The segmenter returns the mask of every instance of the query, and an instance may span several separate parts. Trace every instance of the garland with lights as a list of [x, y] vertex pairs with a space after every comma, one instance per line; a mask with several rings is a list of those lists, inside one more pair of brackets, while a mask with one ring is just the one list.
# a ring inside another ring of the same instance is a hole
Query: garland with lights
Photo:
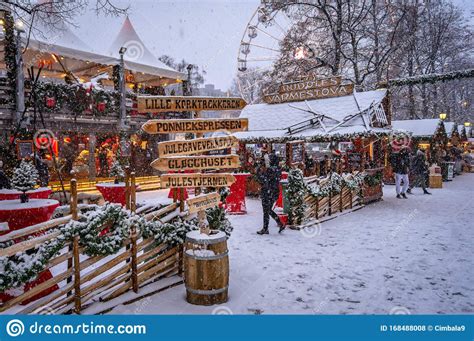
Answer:
[[[51, 259], [57, 255], [77, 234], [79, 238], [79, 244], [83, 249], [85, 254], [92, 257], [97, 256], [105, 256], [117, 253], [123, 246], [124, 241], [130, 237], [130, 230], [133, 225], [140, 237], [147, 238], [154, 237], [157, 244], [165, 243], [170, 247], [183, 244], [187, 232], [198, 229], [197, 219], [186, 221], [180, 218], [171, 223], [149, 222], [142, 217], [124, 209], [119, 205], [109, 203], [103, 206], [94, 206], [92, 210], [79, 215], [79, 221], [72, 220], [49, 233], [59, 232], [58, 236], [40, 245], [35, 249], [17, 253], [9, 257], [0, 257], [0, 292], [20, 286], [36, 278], [47, 266]], [[10, 247], [11, 243], [1, 243], [1, 248]], [[35, 238], [34, 235], [27, 239]]]
[[304, 198], [307, 191], [306, 185], [304, 181], [303, 173], [299, 168], [289, 170], [287, 190], [287, 196], [289, 204], [289, 208], [288, 219], [289, 224], [295, 224], [300, 225], [304, 217], [305, 203]]
[[57, 112], [61, 110], [69, 111], [76, 117], [84, 113], [88, 113], [97, 116], [104, 116], [119, 111], [120, 99], [118, 92], [107, 91], [93, 87], [86, 88], [81, 84], [60, 84], [45, 82], [39, 82], [35, 88], [36, 105], [39, 110], [43, 112]]
[[328, 135], [300, 136], [293, 136], [271, 137], [272, 138], [264, 137], [255, 137], [239, 138], [239, 141], [244, 144], [278, 144], [290, 142], [295, 141], [302, 141], [306, 143], [330, 142], [335, 141], [345, 141], [353, 139], [364, 138], [376, 137], [380, 138], [385, 137], [390, 135], [390, 132], [379, 132], [367, 131], [369, 132], [357, 133], [351, 133], [341, 134], [337, 133]]
[[446, 81], [457, 80], [465, 78], [470, 78], [474, 77], [474, 69], [469, 69], [450, 72], [442, 74], [432, 74], [409, 77], [397, 79], [389, 80], [388, 85], [391, 86], [403, 86], [419, 84], [425, 84], [427, 83], [432, 84], [439, 81], [444, 82]]

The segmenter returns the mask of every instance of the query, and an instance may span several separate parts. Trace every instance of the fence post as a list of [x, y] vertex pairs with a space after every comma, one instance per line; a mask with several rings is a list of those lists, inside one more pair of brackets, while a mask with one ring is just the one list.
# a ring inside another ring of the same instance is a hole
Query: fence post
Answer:
[[130, 210], [130, 170], [129, 166], [126, 166], [125, 169], [125, 197], [126, 209], [129, 210]]
[[339, 202], [339, 209], [341, 213], [343, 210], [343, 199], [344, 185], [341, 186], [341, 191], [339, 197], [340, 201]]
[[[137, 260], [137, 233], [136, 226], [132, 225], [130, 230], [131, 240], [131, 272], [132, 288], [135, 293], [139, 292], [138, 291], [138, 276], [137, 265], [138, 267]], [[136, 210], [136, 183], [135, 172], [130, 172], [130, 210], [134, 213]]]
[[[76, 314], [80, 314], [81, 308], [81, 300], [80, 277], [80, 268], [79, 245], [79, 236], [75, 235], [73, 240], [72, 247], [72, 252], [73, 254], [72, 261], [74, 268], [74, 311]], [[78, 220], [77, 193], [77, 183], [76, 179], [71, 179], [70, 185], [71, 191], [71, 197], [70, 204], [72, 219], [74, 220]], [[69, 266], [69, 260], [68, 263]]]

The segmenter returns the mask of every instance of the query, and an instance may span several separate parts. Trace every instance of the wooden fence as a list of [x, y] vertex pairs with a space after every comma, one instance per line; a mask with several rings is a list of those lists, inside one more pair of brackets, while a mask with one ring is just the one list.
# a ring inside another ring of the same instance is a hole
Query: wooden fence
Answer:
[[[5, 311], [14, 307], [14, 312], [22, 314], [43, 312], [46, 306], [48, 311], [57, 314], [61, 314], [73, 312], [78, 314], [93, 303], [109, 301], [131, 290], [135, 293], [139, 293], [142, 288], [148, 284], [174, 276], [173, 280], [167, 282], [169, 286], [183, 282], [181, 276], [182, 270], [182, 250], [180, 246], [170, 248], [167, 244], [155, 245], [154, 237], [146, 239], [137, 236], [136, 231], [132, 228], [129, 239], [123, 241], [123, 246], [115, 255], [89, 257], [84, 254], [78, 235], [66, 245], [59, 254], [49, 261], [45, 270], [55, 270], [51, 278], [1, 305], [0, 311]], [[0, 250], [0, 256], [12, 256], [19, 252], [25, 252], [57, 237], [59, 233], [55, 228], [70, 221], [78, 219], [77, 196], [77, 185], [74, 178], [71, 182], [71, 214], [20, 230], [15, 231], [0, 237], [0, 243], [18, 239], [33, 234], [38, 236], [18, 243]], [[149, 206], [136, 210], [147, 220], [159, 219], [163, 223], [171, 221], [179, 215], [178, 204], [174, 203], [158, 209]], [[134, 188], [134, 176], [132, 172], [130, 187], [130, 198], [127, 202], [127, 206], [134, 212], [136, 207]], [[56, 285], [60, 288], [47, 295], [24, 306], [18, 306], [23, 302], [30, 300], [39, 294]], [[149, 295], [151, 290], [145, 290], [144, 294]], [[134, 295], [135, 300], [141, 296]]]
[[[331, 216], [339, 212], [343, 212], [345, 210], [351, 209], [362, 204], [362, 198], [358, 191], [352, 190], [345, 186], [343, 186], [340, 193], [336, 194], [331, 193], [326, 197], [321, 197], [317, 198], [307, 193], [304, 199], [305, 201], [306, 207], [303, 220], [317, 219], [321, 219], [327, 216]], [[318, 182], [320, 186], [323, 186], [330, 181], [329, 178], [319, 180], [317, 176], [305, 178], [305, 183], [309, 185]]]

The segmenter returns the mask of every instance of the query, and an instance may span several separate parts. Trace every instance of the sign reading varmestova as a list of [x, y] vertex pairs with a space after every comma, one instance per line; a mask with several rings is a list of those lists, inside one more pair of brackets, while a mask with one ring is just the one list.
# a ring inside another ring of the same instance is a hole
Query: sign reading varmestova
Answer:
[[223, 156], [192, 156], [176, 157], [160, 158], [153, 161], [150, 165], [155, 169], [161, 171], [195, 170], [210, 169], [222, 169], [237, 168], [240, 166], [239, 157], [236, 155], [225, 155]]
[[161, 189], [170, 188], [180, 188], [205, 187], [225, 187], [229, 186], [235, 182], [235, 178], [232, 174], [228, 173], [205, 174], [197, 173], [191, 174], [165, 174], [160, 177], [161, 185]]
[[174, 119], [150, 120], [143, 124], [142, 129], [146, 132], [152, 134], [161, 134], [184, 133], [201, 133], [221, 131], [232, 132], [248, 130], [248, 119], [244, 118], [238, 118], [236, 119]]
[[172, 112], [195, 111], [210, 111], [233, 110], [241, 110], [246, 106], [246, 102], [241, 98], [231, 98], [219, 97], [215, 98], [209, 97], [190, 97], [168, 96], [140, 96], [137, 98], [138, 104], [138, 113], [155, 113]]
[[191, 140], [177, 141], [167, 141], [158, 143], [158, 153], [160, 157], [164, 157], [195, 154], [216, 150], [231, 148], [238, 148], [238, 139], [231, 135], [223, 137], [201, 138]]
[[190, 214], [207, 209], [213, 207], [218, 206], [220, 202], [220, 196], [217, 192], [213, 192], [208, 194], [203, 195], [193, 198], [187, 200], [186, 202], [188, 206], [188, 210]]

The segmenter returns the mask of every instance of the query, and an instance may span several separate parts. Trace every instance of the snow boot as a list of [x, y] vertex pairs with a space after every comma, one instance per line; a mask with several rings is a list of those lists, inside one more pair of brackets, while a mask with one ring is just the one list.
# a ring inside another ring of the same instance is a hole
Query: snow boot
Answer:
[[425, 189], [424, 190], [424, 194], [432, 195], [431, 194], [433, 193], [431, 193]]
[[282, 224], [280, 224], [278, 225], [279, 229], [278, 233], [281, 233], [284, 229], [285, 231], [286, 226]]
[[401, 196], [405, 199], [407, 199], [407, 197], [405, 193], [401, 193]]
[[258, 232], [256, 233], [260, 235], [269, 234], [268, 227], [267, 229], [263, 228], [261, 230], [257, 231]]
[[400, 194], [397, 194], [396, 198], [398, 199], [402, 199], [401, 198]]
[[410, 188], [408, 188], [407, 191], [408, 194], [413, 194]]

